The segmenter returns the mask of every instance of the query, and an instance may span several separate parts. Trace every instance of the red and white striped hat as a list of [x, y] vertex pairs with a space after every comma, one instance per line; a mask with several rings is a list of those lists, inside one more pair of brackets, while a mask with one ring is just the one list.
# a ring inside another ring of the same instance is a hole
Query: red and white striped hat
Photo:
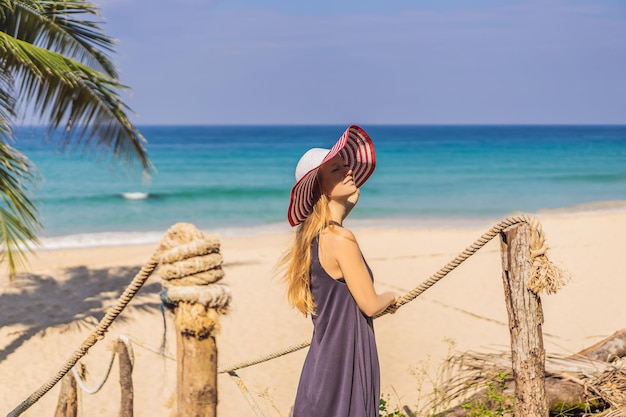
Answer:
[[339, 155], [345, 160], [352, 170], [354, 181], [357, 188], [364, 184], [374, 171], [376, 163], [375, 149], [372, 141], [368, 134], [359, 126], [351, 125], [342, 135], [334, 146], [330, 149], [314, 148], [310, 149], [300, 158], [295, 171], [296, 182], [291, 191], [288, 212], [288, 219], [291, 226], [295, 226], [303, 222], [311, 212], [314, 204], [314, 189], [318, 168], [326, 162]]

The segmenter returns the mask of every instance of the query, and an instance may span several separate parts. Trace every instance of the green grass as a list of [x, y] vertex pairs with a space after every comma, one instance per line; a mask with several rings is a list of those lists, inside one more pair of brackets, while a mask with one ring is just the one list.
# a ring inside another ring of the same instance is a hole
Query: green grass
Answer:
[[514, 406], [514, 397], [510, 395], [505, 394], [506, 380], [509, 373], [499, 373], [493, 381], [488, 381], [485, 383], [486, 389], [483, 396], [474, 399], [460, 406], [467, 411], [467, 417], [496, 417], [513, 416]]

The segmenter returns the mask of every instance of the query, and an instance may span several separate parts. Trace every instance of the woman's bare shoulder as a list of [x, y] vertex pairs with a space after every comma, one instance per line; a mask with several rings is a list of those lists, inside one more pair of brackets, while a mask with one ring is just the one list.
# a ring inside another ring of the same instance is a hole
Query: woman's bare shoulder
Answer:
[[348, 229], [341, 226], [337, 226], [333, 225], [326, 230], [328, 231], [327, 235], [330, 239], [328, 240], [336, 244], [342, 245], [349, 244], [357, 244], [356, 238], [354, 234]]

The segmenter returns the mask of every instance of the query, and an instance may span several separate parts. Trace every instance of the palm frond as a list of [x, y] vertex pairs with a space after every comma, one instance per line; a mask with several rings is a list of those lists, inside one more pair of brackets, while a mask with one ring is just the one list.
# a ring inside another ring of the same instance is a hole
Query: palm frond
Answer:
[[13, 87], [13, 78], [11, 72], [0, 72], [0, 138], [9, 138], [11, 135], [10, 122], [15, 115], [15, 100], [12, 93]]
[[15, 100], [12, 94], [13, 84], [12, 74], [8, 72], [0, 72], [0, 261], [7, 260], [10, 278], [14, 277], [18, 269], [26, 264], [26, 251], [32, 251], [32, 246], [38, 244], [36, 233], [41, 226], [37, 218], [37, 211], [28, 194], [28, 186], [35, 182], [36, 172], [34, 167], [27, 158], [7, 143], [12, 139], [11, 128], [11, 121], [15, 114]]
[[[7, 260], [10, 274], [12, 278], [18, 269], [24, 266], [26, 262], [25, 250], [33, 252], [33, 245], [38, 245], [37, 233], [41, 227], [38, 217], [38, 211], [29, 196], [28, 186], [33, 184], [37, 176], [34, 166], [24, 155], [6, 143], [7, 131], [3, 128], [0, 143], [0, 260]], [[2, 128], [7, 127], [6, 122]]]
[[0, 22], [3, 22], [6, 18], [9, 13], [8, 12], [13, 9], [12, 8], [12, 4], [11, 0], [0, 0]]
[[[112, 38], [106, 35], [101, 27], [101, 22], [92, 18], [100, 15], [98, 8], [95, 4], [83, 1], [52, 0], [48, 1], [18, 1], [2, 0], [0, 6], [2, 10], [0, 14], [2, 31], [15, 38], [66, 56], [97, 70], [101, 71], [114, 78], [118, 77], [116, 68], [105, 52], [112, 52], [115, 42]], [[3, 8], [3, 3], [9, 6]]]
[[146, 172], [152, 169], [144, 147], [145, 139], [129, 120], [126, 114], [129, 109], [121, 100], [117, 92], [128, 88], [116, 79], [60, 54], [33, 45], [0, 32], [0, 51], [5, 70], [13, 73], [16, 80], [20, 80], [19, 96], [32, 104], [41, 117], [49, 119], [51, 131], [64, 124], [64, 139], [66, 143], [77, 141], [89, 146], [111, 150], [116, 157], [122, 157], [130, 161], [138, 159]]

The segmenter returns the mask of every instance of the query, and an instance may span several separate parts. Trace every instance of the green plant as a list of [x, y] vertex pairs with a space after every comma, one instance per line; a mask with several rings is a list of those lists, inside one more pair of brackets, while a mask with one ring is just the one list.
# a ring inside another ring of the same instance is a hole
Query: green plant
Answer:
[[396, 408], [394, 410], [390, 410], [388, 407], [388, 396], [381, 396], [379, 407], [379, 417], [407, 417], [406, 415]]
[[463, 409], [467, 410], [467, 417], [492, 417], [513, 416], [513, 404], [514, 400], [513, 396], [505, 394], [506, 381], [508, 373], [498, 373], [492, 381], [485, 382], [486, 390], [481, 396], [461, 405]]

